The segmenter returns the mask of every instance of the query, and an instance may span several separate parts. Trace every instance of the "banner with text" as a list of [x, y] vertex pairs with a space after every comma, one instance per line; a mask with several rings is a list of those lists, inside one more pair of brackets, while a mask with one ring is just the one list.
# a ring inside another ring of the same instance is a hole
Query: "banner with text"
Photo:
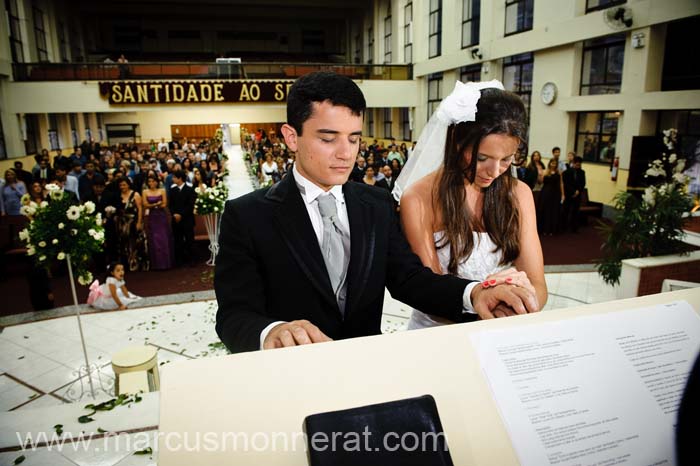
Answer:
[[144, 105], [157, 104], [223, 103], [279, 103], [286, 102], [288, 92], [294, 81], [289, 79], [282, 81], [231, 81], [219, 82], [215, 81], [151, 82], [132, 81], [118, 82], [99, 82], [100, 93], [108, 98], [110, 104]]

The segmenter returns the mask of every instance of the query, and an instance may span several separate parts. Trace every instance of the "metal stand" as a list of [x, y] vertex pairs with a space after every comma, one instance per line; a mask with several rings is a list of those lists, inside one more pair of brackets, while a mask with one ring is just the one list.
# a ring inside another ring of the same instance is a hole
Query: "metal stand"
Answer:
[[[66, 257], [73, 299], [75, 307], [85, 364], [76, 371], [72, 372], [79, 378], [69, 388], [66, 393], [67, 397], [70, 401], [78, 401], [83, 398], [87, 393], [93, 400], [96, 399], [96, 393], [93, 381], [93, 372], [97, 376], [99, 384], [98, 391], [110, 395], [109, 389], [105, 389], [99, 367], [97, 365], [89, 363], [88, 355], [83, 331], [73, 273], [71, 259], [69, 253]], [[89, 387], [89, 392], [86, 392], [83, 378], [87, 376]], [[74, 386], [80, 383], [80, 391], [78, 395]]]
[[221, 218], [220, 214], [206, 214], [204, 216], [205, 224], [210, 243], [208, 247], [211, 253], [211, 258], [205, 263], [210, 266], [215, 266], [216, 255], [218, 254], [219, 248], [218, 237], [219, 239], [219, 230]]

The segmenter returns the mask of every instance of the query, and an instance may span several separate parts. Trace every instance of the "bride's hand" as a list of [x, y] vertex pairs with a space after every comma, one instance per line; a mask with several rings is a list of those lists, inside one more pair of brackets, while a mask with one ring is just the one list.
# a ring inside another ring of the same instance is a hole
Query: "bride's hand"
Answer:
[[508, 284], [522, 287], [527, 289], [534, 294], [536, 291], [525, 272], [519, 271], [516, 268], [512, 267], [496, 273], [489, 275], [483, 283], [483, 287], [488, 287], [503, 284]]

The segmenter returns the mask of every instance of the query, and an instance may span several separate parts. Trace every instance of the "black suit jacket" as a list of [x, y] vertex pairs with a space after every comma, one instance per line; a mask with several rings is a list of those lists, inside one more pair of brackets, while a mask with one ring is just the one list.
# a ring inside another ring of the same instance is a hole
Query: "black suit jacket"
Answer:
[[395, 182], [395, 177], [392, 177], [391, 181], [390, 182], [385, 178], [376, 182], [375, 185], [376, 187], [380, 187], [385, 189], [391, 192], [393, 189]]
[[277, 184], [227, 202], [222, 219], [214, 282], [218, 303], [216, 330], [223, 343], [233, 352], [259, 350], [261, 330], [275, 321], [308, 320], [332, 339], [337, 339], [380, 334], [385, 285], [393, 297], [418, 309], [458, 321], [475, 320], [474, 314], [462, 314], [464, 288], [470, 282], [453, 276], [433, 274], [411, 250], [401, 231], [388, 191], [348, 181], [343, 187], [351, 233], [351, 254], [347, 277], [347, 298], [344, 318], [341, 313], [332, 290], [320, 248], [307, 211], [293, 176], [289, 174]]
[[582, 192], [586, 185], [585, 171], [580, 169], [578, 171], [574, 168], [569, 168], [562, 173], [562, 180], [564, 187], [564, 193], [566, 198], [572, 198], [576, 191]]
[[172, 215], [179, 214], [182, 216], [181, 223], [185, 226], [194, 226], [194, 207], [196, 198], [196, 194], [193, 188], [186, 184], [180, 189], [173, 187], [170, 189], [168, 206]]

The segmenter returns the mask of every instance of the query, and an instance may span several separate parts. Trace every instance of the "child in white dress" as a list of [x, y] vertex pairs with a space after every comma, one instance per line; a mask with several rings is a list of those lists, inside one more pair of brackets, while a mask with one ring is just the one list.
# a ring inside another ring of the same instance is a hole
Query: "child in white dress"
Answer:
[[108, 276], [105, 283], [101, 285], [97, 279], [90, 285], [90, 293], [87, 302], [96, 308], [106, 310], [126, 309], [129, 305], [143, 298], [128, 291], [124, 280], [125, 271], [124, 266], [120, 263], [113, 263], [108, 266], [107, 270]]

